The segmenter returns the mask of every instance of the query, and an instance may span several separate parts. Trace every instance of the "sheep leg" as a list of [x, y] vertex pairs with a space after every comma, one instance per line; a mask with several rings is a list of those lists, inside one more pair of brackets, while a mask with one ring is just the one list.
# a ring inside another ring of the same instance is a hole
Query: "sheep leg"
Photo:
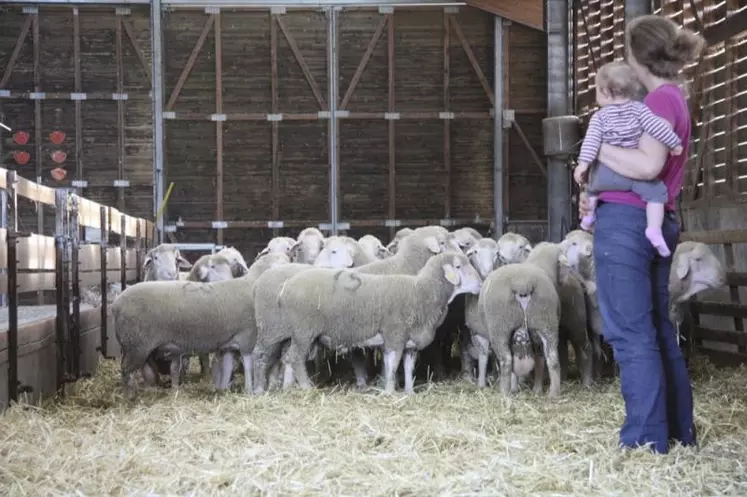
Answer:
[[593, 381], [593, 369], [592, 358], [590, 352], [590, 344], [585, 340], [577, 340], [577, 343], [572, 343], [576, 357], [577, 365], [580, 373], [581, 383], [584, 387], [590, 387]]
[[519, 379], [517, 375], [512, 371], [511, 374], [511, 385], [510, 392], [513, 394], [517, 392], [519, 387]]
[[216, 388], [220, 388], [222, 380], [222, 368], [221, 364], [222, 358], [222, 354], [219, 350], [215, 355], [212, 361], [211, 367], [211, 371], [212, 383]]
[[485, 388], [487, 383], [486, 381], [488, 361], [490, 352], [490, 342], [486, 338], [479, 335], [472, 335], [472, 342], [478, 353], [478, 379], [477, 384], [478, 388]]
[[404, 354], [404, 365], [405, 387], [405, 394], [414, 394], [414, 372], [416, 360], [418, 352], [416, 349], [407, 349]]
[[356, 349], [351, 350], [351, 362], [354, 372], [356, 380], [356, 387], [359, 389], [365, 389], [367, 386], [367, 379], [366, 354], [366, 350]]
[[155, 370], [147, 360], [146, 363], [142, 366], [141, 370], [144, 380], [145, 385], [151, 387], [157, 385], [158, 381], [158, 376]]
[[541, 394], [543, 389], [544, 376], [545, 368], [545, 362], [544, 357], [540, 354], [535, 354], [534, 381], [533, 392], [537, 394]]
[[[300, 389], [304, 390], [311, 389], [313, 386], [310, 380], [306, 366], [306, 360], [311, 344], [307, 342], [301, 342], [292, 338], [290, 344], [283, 358], [283, 362], [291, 365], [293, 374]], [[291, 387], [284, 384], [282, 388], [287, 389]]]
[[562, 381], [567, 381], [568, 370], [569, 364], [568, 349], [568, 345], [567, 334], [565, 328], [561, 327], [559, 330], [558, 345], [558, 355], [560, 367], [560, 373]]
[[[225, 390], [229, 388], [230, 383], [234, 365], [234, 359], [232, 351], [228, 350], [225, 351], [221, 351], [221, 375], [220, 382], [218, 388], [220, 390]], [[245, 371], [245, 375], [247, 374]]]
[[209, 380], [211, 377], [211, 370], [210, 366], [209, 353], [202, 353], [198, 355], [200, 367], [201, 375], [204, 380]]
[[560, 394], [561, 376], [561, 368], [558, 353], [558, 344], [557, 335], [549, 330], [544, 330], [538, 333], [541, 339], [546, 365], [549, 371], [550, 385], [548, 393], [549, 397], [556, 397]]
[[244, 390], [246, 394], [252, 394], [253, 390], [252, 380], [253, 372], [253, 358], [251, 353], [242, 352], [241, 355], [242, 363], [244, 370]]
[[462, 370], [461, 374], [463, 381], [473, 382], [473, 361], [470, 354], [471, 338], [471, 332], [466, 328], [461, 330], [459, 341], [460, 347], [461, 369]]
[[144, 356], [135, 352], [137, 351], [123, 352], [121, 362], [121, 375], [125, 390], [125, 395], [128, 400], [133, 400], [137, 392], [137, 382], [135, 381], [134, 372], [145, 363], [149, 356], [142, 357]]
[[506, 396], [510, 394], [511, 380], [511, 374], [513, 370], [513, 358], [510, 346], [512, 335], [510, 324], [503, 322], [493, 322], [492, 325], [499, 325], [490, 332], [490, 345], [494, 352], [499, 364], [499, 381], [501, 393]]
[[180, 357], [179, 364], [179, 380], [180, 384], [186, 383], [186, 374], [189, 368], [190, 356], [185, 354]]
[[176, 390], [179, 387], [183, 369], [182, 364], [182, 357], [180, 356], [171, 358], [170, 365], [171, 386], [172, 390]]
[[396, 386], [396, 373], [402, 358], [403, 352], [402, 346], [395, 349], [385, 348], [384, 356], [385, 376], [385, 393], [394, 393]]

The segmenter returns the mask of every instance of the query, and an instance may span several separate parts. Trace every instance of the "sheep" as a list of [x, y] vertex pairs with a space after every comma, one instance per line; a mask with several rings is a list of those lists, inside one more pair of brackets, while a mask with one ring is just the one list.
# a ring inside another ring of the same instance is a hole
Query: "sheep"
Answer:
[[503, 264], [517, 263], [526, 261], [527, 258], [532, 250], [532, 246], [526, 237], [512, 232], [509, 232], [502, 235], [497, 241], [499, 248], [499, 255]]
[[294, 262], [313, 264], [323, 247], [325, 237], [318, 228], [310, 227], [303, 230], [298, 236], [297, 240], [292, 247], [290, 252], [291, 260]]
[[568, 364], [568, 341], [570, 341], [574, 350], [582, 385], [588, 386], [592, 383], [593, 370], [591, 345], [588, 334], [586, 304], [586, 297], [581, 279], [572, 271], [565, 260], [561, 245], [547, 242], [543, 242], [535, 246], [526, 261], [546, 268], [557, 267], [558, 259], [563, 267], [569, 269], [562, 281], [557, 280], [556, 289], [561, 302], [561, 316], [559, 332], [559, 355], [562, 379], [566, 379]]
[[383, 259], [393, 255], [376, 236], [368, 234], [360, 238], [358, 242], [365, 253], [366, 253], [373, 259]]
[[279, 236], [271, 239], [263, 250], [259, 252], [255, 258], [255, 260], [269, 253], [285, 253], [286, 255], [290, 255], [292, 247], [296, 244], [296, 240], [290, 237]]
[[413, 229], [406, 227], [397, 231], [394, 237], [386, 247], [389, 252], [394, 255], [398, 250], [400, 242], [405, 238], [413, 233], [414, 231]]
[[699, 242], [686, 241], [678, 244], [674, 252], [668, 283], [670, 298], [669, 316], [678, 332], [678, 337], [690, 339], [691, 335], [690, 330], [689, 309], [687, 304], [693, 296], [705, 290], [720, 288], [726, 284], [726, 276], [724, 268], [708, 246]]
[[[251, 289], [257, 277], [268, 269], [289, 262], [287, 254], [276, 253], [266, 255], [253, 263], [244, 277], [212, 283], [202, 283], [175, 281], [144, 282], [127, 288], [112, 305], [115, 333], [122, 351], [121, 374], [129, 397], [133, 397], [136, 389], [133, 374], [138, 368], [143, 368], [154, 353], [161, 355], [170, 356], [187, 352], [207, 352], [217, 349], [221, 351], [236, 350], [241, 354], [245, 371], [252, 372], [251, 355], [255, 337], [246, 334], [247, 323], [253, 316], [253, 306], [250, 301]], [[171, 365], [172, 389], [179, 386], [179, 367]], [[224, 369], [220, 389], [226, 389], [230, 372]], [[245, 374], [245, 392], [252, 392], [251, 374]]]
[[313, 265], [317, 267], [338, 268], [348, 268], [361, 266], [375, 261], [380, 260], [364, 251], [359, 242], [352, 238], [345, 236], [333, 236], [325, 239], [323, 248], [319, 253], [314, 261]]
[[301, 272], [289, 279], [277, 302], [276, 312], [282, 312], [292, 336], [286, 357], [301, 389], [312, 388], [305, 365], [305, 359], [314, 341], [318, 339], [330, 347], [372, 345], [384, 346], [385, 380], [385, 392], [392, 393], [395, 388], [394, 374], [405, 350], [405, 393], [413, 393], [413, 373], [416, 351], [426, 346], [433, 338], [436, 327], [448, 304], [458, 293], [479, 293], [482, 281], [463, 253], [446, 251], [431, 258], [417, 275], [387, 275], [365, 274], [358, 271], [316, 268]]
[[143, 281], [151, 281], [174, 280], [178, 279], [179, 268], [186, 269], [191, 269], [192, 265], [185, 259], [181, 255], [177, 247], [172, 244], [160, 244], [147, 252], [144, 259], [143, 266]]
[[483, 238], [479, 232], [473, 228], [469, 227], [463, 227], [452, 232], [458, 244], [463, 251], [470, 249], [477, 241]]
[[[559, 330], [561, 314], [561, 302], [556, 288], [570, 275], [570, 268], [561, 262], [559, 246], [550, 245], [547, 250], [542, 248], [531, 261], [531, 255], [526, 262], [504, 265], [494, 270], [485, 280], [478, 301], [478, 312], [485, 324], [490, 346], [495, 353], [499, 363], [500, 389], [505, 396], [510, 393], [513, 358], [510, 346], [514, 332], [522, 327], [530, 330], [531, 334], [537, 336], [542, 345], [542, 352], [550, 378], [549, 397], [557, 397], [560, 393], [560, 366], [558, 353]], [[543, 368], [535, 366], [534, 391], [539, 394], [542, 390]], [[485, 367], [480, 367], [477, 386], [485, 387]], [[487, 365], [487, 351], [482, 349], [480, 365]]]

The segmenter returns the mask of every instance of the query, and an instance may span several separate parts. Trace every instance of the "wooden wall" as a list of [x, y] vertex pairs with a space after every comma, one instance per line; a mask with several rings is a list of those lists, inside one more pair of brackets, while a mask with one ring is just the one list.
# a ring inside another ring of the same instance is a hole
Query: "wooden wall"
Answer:
[[[15, 131], [27, 131], [31, 138], [25, 146], [16, 145], [9, 134], [3, 131], [4, 140], [0, 148], [3, 166], [17, 169], [20, 175], [33, 180], [40, 177], [47, 186], [69, 186], [72, 180], [86, 180], [89, 186], [80, 190], [83, 195], [137, 216], [152, 218], [152, 135], [150, 87], [150, 51], [149, 12], [147, 8], [83, 7], [58, 7], [41, 5], [36, 12], [24, 13], [20, 6], [3, 6], [0, 14], [0, 116]], [[20, 199], [21, 228], [50, 235], [54, 227], [53, 214], [47, 210], [43, 227], [37, 225], [36, 206]], [[68, 154], [61, 166], [67, 170], [66, 180], [57, 182], [49, 172], [57, 166], [50, 157], [56, 149]], [[28, 150], [32, 159], [25, 165], [17, 165], [12, 155], [15, 150]], [[67, 136], [61, 145], [55, 147], [48, 135], [55, 130], [63, 131]], [[114, 180], [129, 180], [129, 188], [119, 188], [114, 186]], [[71, 94], [85, 93], [85, 100], [74, 100]], [[44, 99], [33, 99], [32, 92], [44, 92]], [[126, 94], [126, 100], [116, 100], [114, 94]]]

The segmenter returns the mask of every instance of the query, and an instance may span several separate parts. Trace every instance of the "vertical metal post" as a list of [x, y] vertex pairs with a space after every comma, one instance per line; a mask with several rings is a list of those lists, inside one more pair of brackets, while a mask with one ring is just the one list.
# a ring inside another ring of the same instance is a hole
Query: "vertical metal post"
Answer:
[[626, 25], [633, 19], [640, 16], [644, 15], [651, 14], [652, 10], [651, 0], [625, 0], [624, 9], [625, 21]]
[[493, 183], [494, 223], [493, 236], [496, 240], [501, 237], [504, 232], [504, 223], [505, 215], [503, 206], [504, 176], [504, 132], [503, 128], [504, 92], [504, 55], [503, 51], [504, 41], [504, 33], [503, 18], [499, 16], [494, 16], [494, 92], [495, 96], [494, 115], [494, 128], [493, 145], [494, 149], [493, 170]]
[[18, 306], [17, 283], [17, 263], [16, 244], [17, 216], [16, 171], [7, 171], [6, 176], [7, 188], [12, 210], [11, 221], [6, 233], [8, 274], [7, 279], [9, 315], [8, 330], [8, 393], [9, 402], [16, 402], [18, 398]]
[[[1, 227], [7, 230], [8, 226], [8, 217], [7, 213], [8, 203], [8, 192], [5, 188], [0, 191], [0, 227]], [[8, 301], [8, 294], [3, 292], [0, 296], [0, 306], [6, 306]], [[7, 269], [3, 268], [0, 271], [0, 275], [7, 275]], [[0, 152], [1, 155], [1, 149]]]
[[332, 235], [338, 235], [339, 209], [338, 195], [339, 187], [338, 175], [339, 171], [337, 107], [339, 78], [338, 69], [337, 22], [337, 6], [329, 6], [327, 10], [328, 23], [327, 40], [328, 76], [329, 83], [328, 94], [330, 119], [328, 128], [330, 167], [330, 189], [329, 194], [331, 225]]
[[[547, 85], [548, 105], [548, 117], [567, 115], [571, 112], [570, 106], [569, 67], [568, 4], [566, 0], [546, 0], [546, 16], [548, 48], [547, 56], [548, 64], [548, 81]], [[571, 174], [564, 161], [550, 158], [547, 165], [548, 177], [547, 191], [548, 197], [548, 238], [550, 242], [560, 242], [570, 228], [571, 224]]]
[[78, 196], [74, 194], [71, 195], [70, 232], [71, 271], [72, 289], [72, 321], [70, 331], [70, 336], [72, 355], [71, 373], [77, 380], [80, 376], [80, 356], [81, 352], [80, 341], [80, 302], [79, 267], [79, 251], [80, 233], [78, 209]]
[[100, 243], [100, 272], [101, 279], [100, 283], [102, 299], [101, 304], [100, 343], [100, 350], [104, 358], [107, 358], [107, 300], [106, 298], [108, 286], [107, 277], [107, 256], [108, 234], [108, 225], [107, 210], [105, 206], [100, 206], [100, 225], [101, 227], [99, 245]]
[[135, 244], [136, 266], [136, 281], [140, 283], [142, 276], [142, 270], [141, 266], [142, 262], [142, 258], [141, 256], [143, 248], [142, 243], [142, 232], [141, 230], [142, 220], [138, 219], [136, 225], [136, 239]]
[[68, 281], [69, 263], [67, 238], [68, 196], [68, 189], [58, 188], [55, 193], [56, 199], [55, 247], [56, 251], [56, 306], [57, 310], [56, 321], [57, 363], [57, 391], [59, 396], [65, 396], [65, 385], [69, 377], [71, 356], [69, 358], [68, 339], [68, 328], [70, 316], [70, 309], [68, 289]]
[[120, 226], [121, 230], [120, 243], [120, 260], [121, 258], [120, 268], [121, 290], [124, 291], [126, 287], [127, 281], [126, 273], [127, 271], [126, 257], [127, 253], [127, 246], [126, 223], [126, 217], [123, 213], [120, 216]]
[[163, 236], [163, 211], [159, 215], [158, 210], [164, 199], [164, 136], [163, 113], [163, 77], [161, 11], [161, 0], [152, 0], [151, 5], [152, 83], [153, 142], [154, 178], [154, 197], [153, 210], [156, 225], [158, 240], [161, 241]]

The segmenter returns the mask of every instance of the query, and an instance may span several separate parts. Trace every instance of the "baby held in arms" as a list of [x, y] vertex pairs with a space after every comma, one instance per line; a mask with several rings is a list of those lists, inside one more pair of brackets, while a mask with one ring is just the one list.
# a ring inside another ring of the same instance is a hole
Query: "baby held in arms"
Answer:
[[589, 167], [595, 160], [602, 143], [628, 148], [637, 148], [640, 137], [645, 132], [668, 147], [671, 155], [680, 155], [683, 150], [681, 140], [662, 118], [655, 115], [644, 103], [634, 100], [640, 85], [632, 69], [625, 62], [617, 61], [603, 65], [595, 76], [596, 100], [601, 109], [591, 117], [578, 159], [578, 164], [574, 171], [574, 179], [582, 185], [588, 171], [588, 182], [587, 191], [591, 213], [582, 219], [581, 228], [589, 231], [595, 222], [595, 210], [599, 193], [603, 191], [632, 191], [640, 196], [646, 204], [647, 226], [645, 234], [660, 255], [665, 258], [671, 253], [663, 237], [662, 226], [668, 194], [666, 185], [659, 179], [647, 181], [632, 179], [619, 174], [598, 161], [596, 167], [589, 171]]

